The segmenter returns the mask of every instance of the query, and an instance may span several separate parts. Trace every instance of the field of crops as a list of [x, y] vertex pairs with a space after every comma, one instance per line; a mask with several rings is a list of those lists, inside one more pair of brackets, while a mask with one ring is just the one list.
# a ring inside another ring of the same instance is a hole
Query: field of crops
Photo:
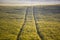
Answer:
[[36, 6], [30, 7], [32, 6], [28, 7], [12, 7], [4, 6], [6, 7], [0, 6], [0, 40], [60, 40], [60, 6]]
[[[34, 7], [34, 13], [36, 21], [36, 23], [38, 26], [37, 25], [39, 32], [39, 34], [42, 34], [39, 36], [44, 36], [40, 39], [45, 40], [60, 40], [60, 7], [58, 6], [46, 6], [44, 7]], [[37, 15], [38, 15], [38, 16], [37, 17]]]
[[22, 25], [24, 22], [25, 15], [26, 11], [25, 12], [26, 8], [22, 7], [21, 8], [19, 7], [20, 8], [12, 7], [0, 7], [0, 40], [16, 40], [16, 39], [21, 27], [22, 27]]

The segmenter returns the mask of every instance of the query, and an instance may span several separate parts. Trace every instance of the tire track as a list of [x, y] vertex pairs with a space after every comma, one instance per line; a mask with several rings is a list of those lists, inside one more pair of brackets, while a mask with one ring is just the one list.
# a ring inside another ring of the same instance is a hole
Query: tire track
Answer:
[[24, 22], [21, 29], [20, 30], [17, 36], [17, 40], [20, 40], [20, 38], [19, 38], [23, 29], [26, 22], [27, 17], [28, 13], [28, 8], [27, 6], [25, 17]]
[[[44, 37], [39, 29], [39, 27], [37, 23], [36, 17], [35, 13], [36, 15], [36, 10], [34, 6], [33, 8], [33, 14], [35, 22], [37, 33], [39, 36], [41, 40], [44, 40]], [[38, 16], [38, 15], [37, 14], [37, 16]]]

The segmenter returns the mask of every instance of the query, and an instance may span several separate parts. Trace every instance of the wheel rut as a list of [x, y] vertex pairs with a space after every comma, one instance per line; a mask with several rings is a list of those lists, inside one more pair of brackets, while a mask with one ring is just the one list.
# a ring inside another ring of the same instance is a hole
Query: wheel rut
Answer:
[[26, 20], [28, 13], [28, 9], [27, 7], [26, 12], [24, 22], [22, 25], [22, 27], [19, 32], [17, 36], [17, 40], [20, 40], [20, 38], [19, 38], [23, 29], [26, 22]]
[[36, 10], [34, 6], [33, 8], [33, 14], [35, 22], [37, 33], [39, 36], [41, 40], [44, 40], [44, 37], [39, 29], [39, 27], [37, 23], [35, 12], [36, 13], [35, 9]]

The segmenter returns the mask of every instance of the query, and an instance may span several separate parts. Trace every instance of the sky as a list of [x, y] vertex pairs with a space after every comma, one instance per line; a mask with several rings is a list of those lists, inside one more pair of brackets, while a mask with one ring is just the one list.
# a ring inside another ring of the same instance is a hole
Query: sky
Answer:
[[41, 5], [46, 4], [44, 5], [51, 4], [60, 4], [60, 0], [0, 0], [0, 4], [43, 4]]

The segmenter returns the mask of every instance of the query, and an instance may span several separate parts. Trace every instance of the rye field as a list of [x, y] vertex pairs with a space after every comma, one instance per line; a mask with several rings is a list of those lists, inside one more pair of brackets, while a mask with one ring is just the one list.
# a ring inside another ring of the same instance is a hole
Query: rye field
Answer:
[[56, 5], [52, 6], [27, 6], [29, 7], [25, 6], [22, 7], [18, 6], [0, 6], [0, 40], [60, 40], [60, 6]]

